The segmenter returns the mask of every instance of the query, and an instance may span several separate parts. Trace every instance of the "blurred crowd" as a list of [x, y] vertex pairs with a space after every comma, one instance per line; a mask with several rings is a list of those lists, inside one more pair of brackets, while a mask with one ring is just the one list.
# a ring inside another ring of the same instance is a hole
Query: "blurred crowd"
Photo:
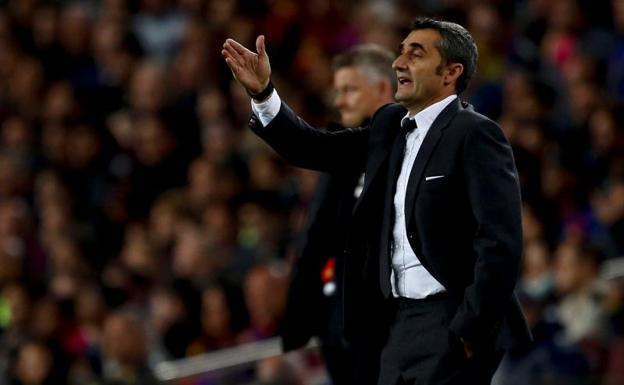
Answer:
[[[154, 384], [154, 365], [166, 360], [178, 359], [275, 336], [284, 305], [289, 273], [318, 174], [288, 166], [246, 130], [251, 105], [243, 89], [234, 83], [219, 53], [226, 36], [253, 48], [256, 34], [265, 34], [277, 88], [282, 98], [311, 123], [322, 126], [336, 117], [332, 108], [331, 57], [357, 43], [377, 43], [396, 50], [411, 17], [428, 14], [464, 24], [472, 33], [480, 50], [479, 70], [463, 98], [500, 123], [513, 146], [522, 186], [525, 250], [523, 271], [518, 290], [535, 338], [534, 346], [508, 354], [494, 382], [498, 385], [555, 384], [624, 384], [624, 262], [624, 251], [624, 0], [444, 0], [395, 1], [267, 0], [0, 0], [0, 384]], [[267, 360], [258, 364], [259, 383], [304, 385], [301, 368]]]

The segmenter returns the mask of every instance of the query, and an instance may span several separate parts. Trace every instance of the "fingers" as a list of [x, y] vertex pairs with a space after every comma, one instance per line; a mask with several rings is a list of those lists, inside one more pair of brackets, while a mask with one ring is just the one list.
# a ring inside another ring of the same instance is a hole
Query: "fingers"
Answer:
[[226, 63], [230, 69], [233, 75], [236, 77], [240, 70], [240, 64], [233, 58], [224, 50], [223, 49], [222, 54], [224, 57]]
[[264, 35], [259, 35], [256, 40], [256, 48], [258, 55], [265, 56], [266, 54], [265, 39]]
[[245, 87], [254, 91], [258, 88], [258, 92], [262, 90], [267, 83], [270, 76], [270, 66], [266, 52], [264, 36], [260, 35], [256, 40], [256, 47], [258, 54], [251, 51], [232, 39], [228, 39], [223, 43], [222, 55], [235, 78]]
[[230, 57], [226, 57], [225, 60], [226, 63], [231, 70], [234, 71], [234, 70], [239, 68], [240, 66], [237, 62]]
[[239, 64], [235, 62], [232, 58], [228, 57], [226, 57], [225, 60], [226, 63], [230, 69], [235, 78], [238, 78], [240, 72], [240, 68]]
[[226, 42], [223, 46], [222, 54], [227, 57], [229, 57], [235, 60], [239, 63], [243, 63], [244, 61], [244, 57], [236, 50], [230, 45]]
[[244, 62], [240, 55], [235, 51], [228, 47], [224, 43], [224, 47], [221, 53], [224, 58], [226, 63], [233, 73], [239, 72]]
[[249, 55], [254, 55], [254, 53], [249, 50], [239, 43], [232, 39], [227, 39], [224, 45], [230, 47], [240, 55], [242, 56]]

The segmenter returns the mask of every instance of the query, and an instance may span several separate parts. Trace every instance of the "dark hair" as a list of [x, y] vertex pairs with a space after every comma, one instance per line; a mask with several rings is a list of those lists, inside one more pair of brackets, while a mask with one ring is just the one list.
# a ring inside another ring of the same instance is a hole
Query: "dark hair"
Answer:
[[442, 38], [437, 46], [441, 56], [444, 65], [451, 63], [459, 63], [463, 65], [463, 71], [456, 83], [456, 92], [459, 94], [465, 90], [476, 69], [478, 58], [478, 50], [473, 38], [469, 32], [462, 26], [455, 23], [428, 18], [420, 17], [412, 21], [410, 28], [411, 31], [426, 29], [431, 29], [435, 30], [440, 34]]
[[345, 67], [356, 67], [367, 72], [367, 75], [381, 79], [385, 78], [389, 80], [393, 89], [396, 89], [396, 75], [392, 67], [394, 56], [393, 52], [381, 46], [374, 44], [364, 44], [355, 46], [347, 51], [336, 56], [333, 61], [333, 72]]

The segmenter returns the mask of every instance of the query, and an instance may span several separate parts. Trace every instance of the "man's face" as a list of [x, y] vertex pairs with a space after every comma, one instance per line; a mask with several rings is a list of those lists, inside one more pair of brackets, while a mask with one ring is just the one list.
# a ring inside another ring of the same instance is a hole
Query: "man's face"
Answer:
[[349, 67], [343, 67], [335, 71], [334, 76], [334, 86], [335, 94], [334, 105], [339, 111], [341, 118], [341, 124], [345, 127], [359, 127], [365, 119], [370, 118], [379, 107], [383, 104], [381, 92], [380, 81], [370, 80], [361, 70], [356, 67], [351, 66]]
[[396, 71], [398, 83], [397, 91], [395, 95], [396, 100], [409, 110], [415, 108], [427, 106], [441, 96], [444, 90], [444, 86], [442, 74], [442, 58], [436, 45], [441, 39], [441, 35], [433, 29], [414, 30], [402, 41], [400, 48], [401, 52], [394, 62], [393, 67]]

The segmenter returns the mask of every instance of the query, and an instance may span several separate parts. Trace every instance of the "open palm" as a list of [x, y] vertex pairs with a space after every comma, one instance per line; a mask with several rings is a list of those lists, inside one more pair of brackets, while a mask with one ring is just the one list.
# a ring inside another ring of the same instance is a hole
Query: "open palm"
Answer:
[[257, 54], [251, 51], [239, 43], [232, 39], [227, 39], [223, 46], [222, 54], [234, 77], [251, 93], [258, 93], [263, 90], [268, 85], [270, 77], [271, 71], [269, 60], [265, 47], [265, 41], [264, 36], [260, 35], [256, 40], [256, 44]]

